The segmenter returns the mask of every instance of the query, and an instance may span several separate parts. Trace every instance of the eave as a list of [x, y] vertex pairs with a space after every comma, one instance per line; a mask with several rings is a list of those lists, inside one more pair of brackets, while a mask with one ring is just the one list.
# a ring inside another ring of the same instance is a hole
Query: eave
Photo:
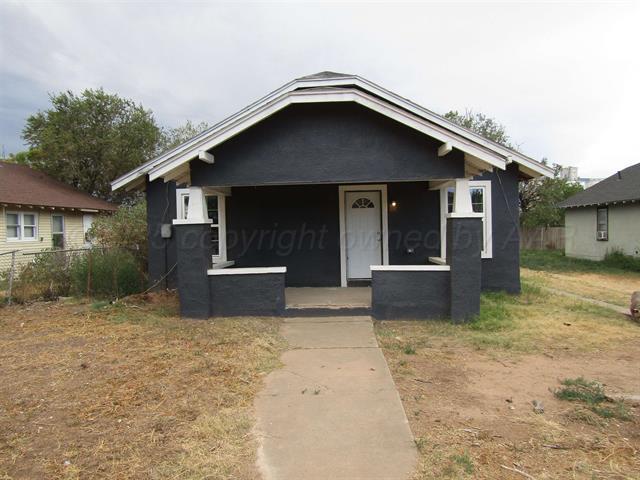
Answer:
[[292, 103], [309, 103], [321, 101], [354, 101], [377, 111], [383, 108], [393, 118], [402, 117], [412, 127], [434, 137], [444, 143], [448, 142], [482, 164], [504, 169], [506, 164], [516, 161], [524, 175], [532, 177], [553, 175], [553, 169], [529, 157], [489, 140], [442, 117], [400, 96], [358, 76], [341, 76], [332, 78], [305, 78], [293, 80], [186, 142], [131, 171], [112, 182], [112, 190], [136, 188], [144, 183], [144, 176], [148, 174], [151, 181], [172, 172], [169, 179], [186, 178], [187, 174], [181, 165], [197, 157], [199, 151], [209, 149]]

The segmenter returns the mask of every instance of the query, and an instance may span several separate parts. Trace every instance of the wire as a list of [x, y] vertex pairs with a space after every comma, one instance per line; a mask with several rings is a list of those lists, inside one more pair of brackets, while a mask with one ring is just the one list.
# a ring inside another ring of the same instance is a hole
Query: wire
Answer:
[[156, 287], [161, 282], [172, 272], [177, 265], [177, 263], [175, 263], [165, 274], [152, 285], [146, 290], [141, 294], [145, 294]]

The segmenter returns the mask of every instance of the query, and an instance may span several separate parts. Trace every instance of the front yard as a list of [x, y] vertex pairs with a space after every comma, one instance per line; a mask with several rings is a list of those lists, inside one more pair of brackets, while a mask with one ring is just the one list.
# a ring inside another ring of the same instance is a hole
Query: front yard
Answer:
[[253, 425], [252, 401], [264, 375], [277, 366], [283, 344], [277, 332], [279, 322], [272, 319], [226, 319], [215, 323], [179, 320], [175, 298], [152, 295], [111, 305], [100, 303], [39, 303], [28, 306], [16, 306], [0, 310], [0, 364], [2, 368], [0, 387], [0, 479], [71, 478], [129, 478], [232, 479], [255, 478], [255, 447], [250, 432]]
[[[548, 293], [537, 285], [556, 281], [554, 274], [539, 273], [532, 275], [524, 271], [524, 293], [518, 297], [496, 294], [483, 294], [481, 317], [476, 322], [463, 326], [430, 322], [378, 322], [376, 330], [401, 396], [420, 454], [420, 464], [415, 479], [464, 478], [553, 479], [557, 478], [600, 479], [640, 479], [640, 399], [623, 403], [601, 400], [589, 404], [590, 396], [570, 402], [564, 394], [555, 395], [554, 391], [565, 388], [560, 382], [574, 383], [580, 378], [602, 382], [607, 395], [640, 395], [640, 326], [609, 310]], [[601, 278], [595, 273], [575, 273], [578, 284], [582, 275], [588, 275], [586, 282], [617, 282], [628, 287], [628, 278], [608, 273]], [[533, 400], [543, 403], [544, 413], [534, 413]]]
[[604, 262], [597, 262], [568, 258], [558, 252], [550, 251], [531, 251], [523, 253], [521, 274], [522, 278], [536, 284], [563, 291], [628, 308], [632, 292], [640, 290], [640, 260], [613, 258], [613, 260], [619, 259], [618, 263], [627, 262], [627, 269], [623, 269], [610, 259]]
[[[256, 479], [253, 401], [266, 373], [277, 367], [285, 345], [278, 333], [279, 320], [262, 318], [225, 319], [200, 322], [179, 319], [175, 297], [163, 295], [134, 296], [117, 303], [78, 301], [39, 303], [0, 308], [0, 479], [37, 478], [116, 478]], [[414, 479], [524, 479], [640, 479], [640, 400], [616, 401], [617, 395], [640, 395], [640, 326], [610, 310], [550, 293], [540, 286], [561, 288], [619, 304], [630, 290], [640, 289], [637, 275], [618, 271], [523, 270], [523, 294], [515, 297], [499, 293], [483, 294], [481, 316], [468, 326], [434, 321], [376, 321], [375, 330], [401, 396], [421, 459]], [[544, 411], [536, 414], [532, 401], [541, 402]], [[592, 380], [604, 384], [605, 399]]]

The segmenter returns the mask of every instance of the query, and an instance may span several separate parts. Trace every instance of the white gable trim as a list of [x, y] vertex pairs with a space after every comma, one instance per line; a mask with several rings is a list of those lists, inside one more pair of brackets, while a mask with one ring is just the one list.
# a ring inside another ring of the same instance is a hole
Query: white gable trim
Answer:
[[158, 178], [173, 179], [177, 178], [178, 169], [184, 164], [197, 157], [200, 150], [208, 150], [236, 135], [292, 104], [307, 103], [348, 102], [355, 102], [429, 136], [445, 143], [470, 155], [483, 164], [484, 169], [489, 170], [495, 167], [502, 169], [506, 168], [507, 160], [499, 155], [479, 146], [464, 138], [446, 130], [404, 110], [358, 90], [357, 89], [325, 89], [303, 90], [286, 93], [259, 109], [250, 112], [238, 118], [233, 122], [203, 138], [189, 148], [182, 151], [170, 159], [151, 169], [149, 173], [150, 182]]
[[491, 141], [444, 118], [410, 101], [367, 80], [357, 76], [340, 76], [335, 78], [309, 79], [301, 79], [293, 80], [222, 121], [183, 144], [151, 160], [122, 176], [112, 182], [112, 189], [116, 190], [123, 187], [132, 188], [144, 182], [143, 176], [164, 163], [191, 150], [222, 130], [237, 122], [238, 118], [243, 118], [260, 109], [285, 94], [300, 88], [335, 87], [355, 86], [406, 110], [442, 128], [466, 139], [497, 154], [508, 162], [513, 161], [519, 163], [525, 173], [534, 176], [544, 175], [549, 176], [554, 175], [552, 169], [529, 157]]

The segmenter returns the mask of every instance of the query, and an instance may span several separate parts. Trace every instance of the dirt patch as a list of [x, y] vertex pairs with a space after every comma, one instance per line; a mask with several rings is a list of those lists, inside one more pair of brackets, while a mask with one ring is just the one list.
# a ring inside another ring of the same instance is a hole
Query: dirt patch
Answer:
[[[496, 294], [483, 295], [481, 316], [469, 325], [453, 325], [447, 322], [417, 322], [397, 321], [377, 322], [376, 331], [402, 399], [421, 457], [415, 479], [466, 478], [550, 479], [563, 478], [588, 479], [640, 479], [640, 406], [628, 401], [622, 406], [625, 416], [603, 416], [584, 403], [559, 400], [553, 393], [564, 379], [582, 377], [604, 383], [607, 395], [640, 395], [640, 327], [619, 314], [588, 304], [545, 293], [525, 281], [523, 294], [519, 296]], [[533, 400], [542, 403], [544, 413], [534, 413]]]
[[172, 296], [152, 295], [145, 298], [130, 298], [116, 305], [43, 303], [0, 309], [0, 362], [2, 369], [0, 388], [0, 478], [255, 478], [254, 445], [250, 432], [253, 424], [252, 402], [265, 374], [277, 365], [283, 344], [277, 333], [278, 321], [271, 319], [226, 319], [218, 321], [185, 321], [177, 317], [177, 302]]

